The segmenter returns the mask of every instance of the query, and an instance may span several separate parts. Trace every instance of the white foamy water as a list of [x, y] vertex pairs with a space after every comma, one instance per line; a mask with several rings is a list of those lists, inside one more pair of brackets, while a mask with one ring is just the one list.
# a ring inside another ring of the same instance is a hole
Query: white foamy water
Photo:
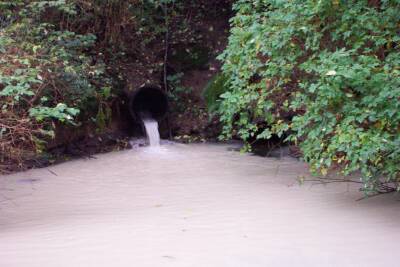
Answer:
[[153, 147], [160, 146], [160, 136], [159, 131], [158, 124], [157, 120], [154, 119], [149, 116], [143, 115], [142, 116], [142, 121], [144, 125], [146, 131], [146, 135], [148, 139], [149, 145]]
[[345, 267], [362, 266], [398, 266], [396, 249], [400, 235], [400, 206], [395, 196], [388, 195], [372, 198], [365, 201], [354, 201], [362, 195], [354, 185], [340, 184], [331, 184], [324, 186], [298, 185], [297, 178], [302, 175], [308, 176], [305, 164], [290, 158], [276, 160], [241, 154], [232, 150], [228, 145], [203, 144], [189, 145], [163, 145], [158, 153], [151, 152], [152, 147], [142, 147], [132, 150], [99, 155], [89, 160], [76, 160], [45, 169], [39, 169], [0, 178], [0, 267], [152, 267], [204, 267], [335, 266]]

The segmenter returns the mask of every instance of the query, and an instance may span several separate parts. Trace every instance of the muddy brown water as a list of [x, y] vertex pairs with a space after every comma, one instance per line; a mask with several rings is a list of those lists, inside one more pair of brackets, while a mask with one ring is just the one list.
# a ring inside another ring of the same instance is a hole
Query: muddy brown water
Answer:
[[240, 154], [229, 145], [205, 144], [186, 145], [176, 144], [152, 148], [146, 147], [133, 150], [97, 155], [96, 159], [72, 161], [45, 169], [39, 169], [0, 178], [0, 267], [154, 267], [161, 266], [208, 267], [325, 266], [398, 266], [397, 245], [400, 238], [400, 206], [396, 196], [388, 195], [355, 202], [361, 195], [355, 185], [335, 184], [324, 186], [298, 185], [297, 178], [302, 175], [308, 175], [306, 165], [292, 158], [272, 159]]

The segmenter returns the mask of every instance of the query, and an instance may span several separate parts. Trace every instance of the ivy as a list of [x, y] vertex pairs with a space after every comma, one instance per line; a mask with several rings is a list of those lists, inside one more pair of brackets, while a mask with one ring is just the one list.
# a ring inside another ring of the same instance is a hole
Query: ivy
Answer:
[[400, 177], [400, 130], [400, 34], [399, 1], [342, 1], [306, 1], [240, 0], [234, 6], [237, 15], [231, 20], [232, 29], [228, 47], [220, 57], [224, 63], [223, 70], [229, 81], [229, 90], [221, 95], [223, 99], [219, 111], [224, 126], [223, 139], [236, 135], [248, 142], [251, 138], [268, 139], [274, 134], [288, 136], [287, 140], [299, 143], [305, 159], [315, 173], [327, 174], [329, 169], [340, 167], [341, 172], [346, 175], [357, 171], [361, 172], [365, 193], [373, 193], [380, 190], [382, 183], [394, 183], [397, 187]]

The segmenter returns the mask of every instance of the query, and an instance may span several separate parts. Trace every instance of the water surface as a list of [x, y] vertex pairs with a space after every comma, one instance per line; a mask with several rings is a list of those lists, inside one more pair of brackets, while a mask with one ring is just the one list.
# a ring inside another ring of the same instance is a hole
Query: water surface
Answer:
[[334, 266], [396, 266], [398, 259], [395, 251], [400, 237], [400, 206], [393, 196], [385, 196], [357, 202], [360, 194], [354, 186], [342, 184], [324, 186], [298, 185], [297, 178], [308, 173], [305, 164], [289, 157], [279, 160], [239, 154], [229, 145], [180, 145], [176, 144], [154, 148], [144, 147], [134, 150], [98, 155], [96, 159], [72, 161], [46, 169], [40, 169], [14, 175], [0, 177], [0, 267], [149, 267], [166, 266], [199, 267]]

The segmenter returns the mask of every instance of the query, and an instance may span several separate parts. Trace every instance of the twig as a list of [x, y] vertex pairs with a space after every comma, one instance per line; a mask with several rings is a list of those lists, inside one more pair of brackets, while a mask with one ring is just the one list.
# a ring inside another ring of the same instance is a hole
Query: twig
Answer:
[[49, 169], [46, 170], [55, 176], [58, 176], [58, 174], [53, 171]]
[[[328, 178], [330, 177], [323, 178], [319, 177], [321, 178], [313, 179], [307, 179], [302, 182], [318, 182], [313, 184], [312, 185], [312, 186], [320, 184], [325, 185], [325, 184], [336, 183], [343, 183], [341, 182], [348, 183], [363, 184], [363, 182], [349, 179], [348, 180], [344, 179], [336, 178]], [[371, 195], [372, 194], [367, 194], [363, 197], [356, 200], [357, 201], [363, 200], [367, 198], [378, 196], [383, 194], [387, 194], [396, 192], [398, 190], [394, 187], [390, 186], [385, 183], [382, 183], [377, 186], [378, 187], [377, 192]], [[361, 188], [360, 191], [364, 191]]]
[[365, 199], [374, 197], [379, 196], [385, 194], [393, 193], [397, 191], [394, 189], [393, 191], [379, 192], [372, 195], [365, 195], [365, 196], [360, 198], [355, 201], [358, 201], [365, 200]]
[[[169, 41], [170, 37], [169, 26], [170, 28], [168, 9], [168, 5], [169, 4], [165, 3], [163, 8], [165, 19], [165, 28], [166, 26], [165, 38], [164, 42], [165, 42], [164, 60], [163, 73], [164, 85], [164, 89], [165, 93], [168, 93], [169, 89], [168, 88], [168, 66], [169, 46]], [[169, 132], [169, 139], [172, 140], [172, 133], [169, 114], [167, 114], [167, 125]]]

